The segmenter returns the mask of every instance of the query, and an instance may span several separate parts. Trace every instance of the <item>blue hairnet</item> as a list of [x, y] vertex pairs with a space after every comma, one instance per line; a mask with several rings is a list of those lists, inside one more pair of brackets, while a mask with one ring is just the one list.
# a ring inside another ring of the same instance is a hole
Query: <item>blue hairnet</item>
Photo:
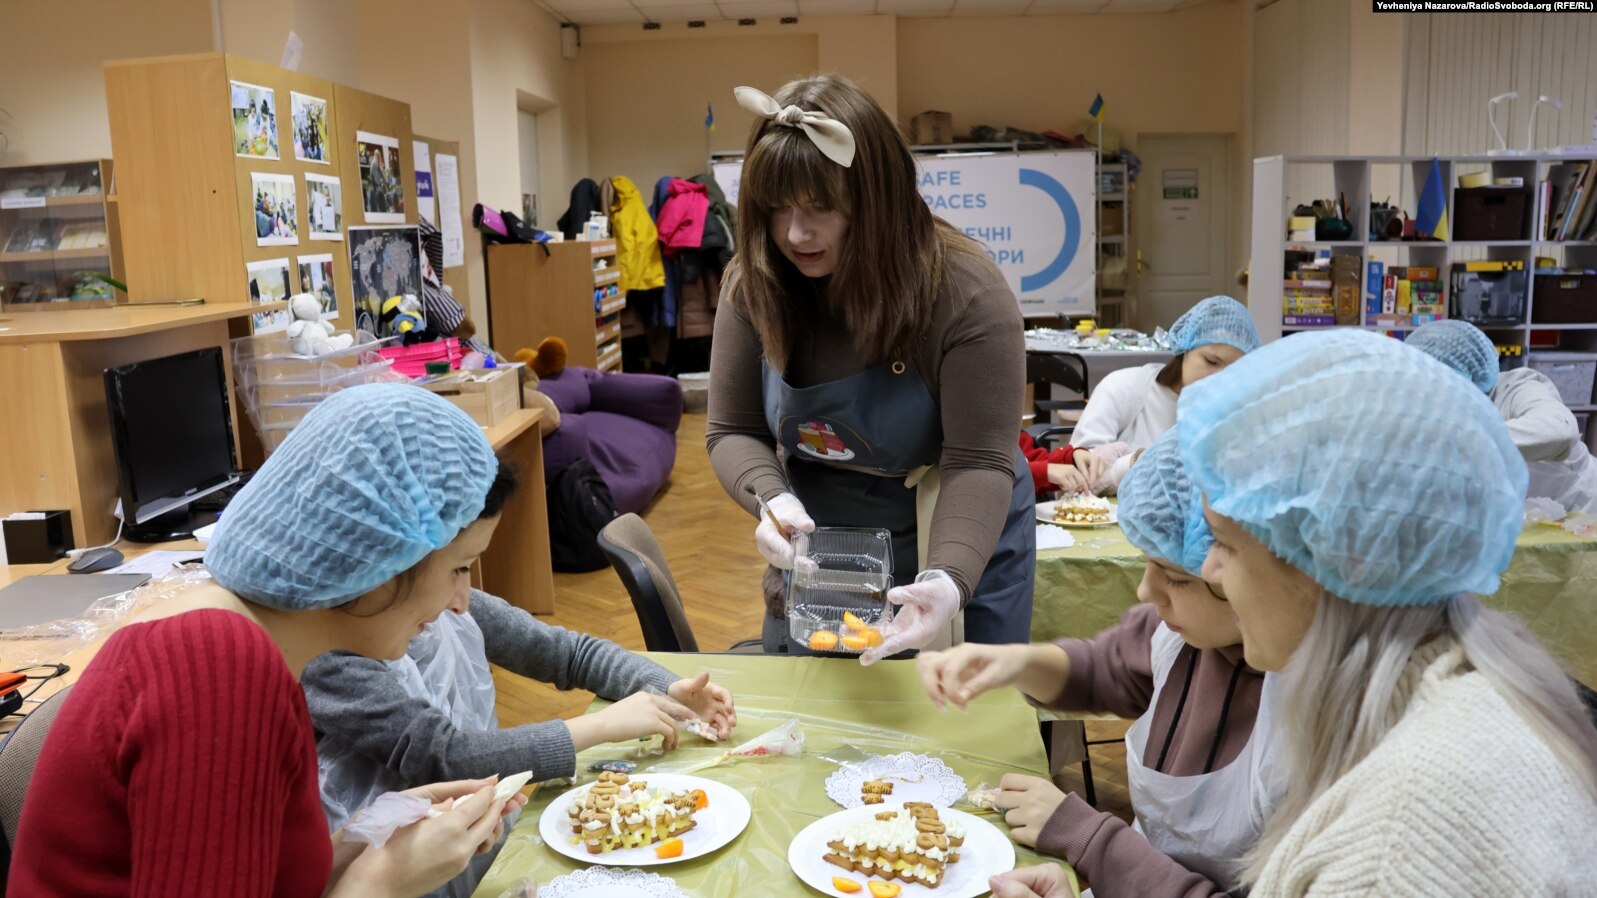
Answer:
[[1456, 320], [1442, 320], [1426, 324], [1409, 335], [1406, 342], [1411, 347], [1422, 351], [1463, 375], [1483, 391], [1489, 393], [1496, 384], [1499, 374], [1498, 354], [1495, 346], [1487, 336], [1472, 324]]
[[1176, 354], [1184, 354], [1204, 345], [1223, 344], [1235, 347], [1246, 354], [1260, 347], [1260, 338], [1248, 309], [1236, 300], [1227, 296], [1213, 296], [1199, 302], [1179, 317], [1169, 331], [1173, 350]]
[[1511, 558], [1522, 523], [1528, 471], [1491, 400], [1434, 359], [1397, 341], [1362, 331], [1300, 333], [1273, 343], [1183, 391], [1179, 401], [1180, 453], [1190, 478], [1215, 512], [1235, 521], [1278, 556], [1342, 599], [1364, 604], [1405, 606], [1439, 602], [1461, 592], [1492, 593]]
[[373, 384], [342, 390], [315, 406], [228, 506], [205, 555], [205, 564], [219, 585], [248, 600], [284, 610], [308, 610], [341, 605], [371, 591], [449, 543], [480, 515], [499, 464], [481, 429], [465, 412], [432, 392], [407, 384]]
[[1176, 565], [1195, 577], [1199, 576], [1213, 537], [1204, 516], [1201, 499], [1187, 476], [1180, 458], [1177, 440], [1179, 425], [1163, 434], [1143, 451], [1119, 486], [1119, 521], [1127, 539], [1136, 547], [1150, 556]]

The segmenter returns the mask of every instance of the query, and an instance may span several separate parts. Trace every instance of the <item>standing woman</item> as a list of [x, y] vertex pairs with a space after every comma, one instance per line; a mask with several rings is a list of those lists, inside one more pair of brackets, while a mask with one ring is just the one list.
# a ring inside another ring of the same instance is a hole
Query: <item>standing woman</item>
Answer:
[[[915, 164], [900, 130], [872, 98], [845, 77], [821, 74], [789, 83], [772, 98], [752, 88], [737, 88], [738, 103], [758, 116], [747, 147], [739, 194], [738, 253], [729, 270], [713, 341], [707, 441], [713, 467], [727, 492], [759, 519], [755, 542], [775, 568], [792, 568], [791, 534], [823, 525], [889, 529], [893, 537], [896, 618], [882, 645], [864, 653], [863, 663], [928, 644], [963, 607], [966, 639], [999, 644], [1029, 639], [1035, 548], [1032, 483], [1017, 448], [1024, 365], [1022, 322], [1014, 295], [981, 246], [931, 214], [917, 189]], [[787, 644], [778, 591], [767, 587], [766, 650], [801, 651]], [[756, 496], [771, 512], [758, 514]]]
[[1477, 594], [1496, 590], [1522, 525], [1527, 470], [1494, 406], [1481, 392], [1420, 351], [1369, 333], [1298, 334], [1265, 347], [1182, 396], [1180, 453], [1191, 478], [1204, 495], [1214, 539], [1202, 574], [1222, 587], [1237, 616], [1247, 660], [1253, 668], [1281, 672], [1283, 759], [1289, 787], [1243, 871], [1254, 895], [1355, 895], [1458, 896], [1488, 890], [1514, 896], [1590, 895], [1597, 873], [1597, 737], [1568, 677], [1516, 618], [1483, 608]]

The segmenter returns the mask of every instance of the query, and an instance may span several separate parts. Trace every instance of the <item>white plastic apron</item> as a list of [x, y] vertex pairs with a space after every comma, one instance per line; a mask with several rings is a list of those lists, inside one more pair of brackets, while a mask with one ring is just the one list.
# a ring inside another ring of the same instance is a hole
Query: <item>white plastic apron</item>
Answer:
[[1541, 461], [1528, 463], [1529, 481], [1527, 495], [1531, 497], [1546, 497], [1558, 502], [1571, 512], [1597, 513], [1597, 462], [1583, 445], [1577, 445], [1572, 450], [1569, 458], [1563, 461]]
[[1240, 754], [1229, 764], [1210, 773], [1180, 777], [1158, 772], [1143, 764], [1155, 710], [1185, 641], [1161, 623], [1152, 637], [1152, 666], [1155, 686], [1149, 708], [1132, 726], [1126, 735], [1128, 783], [1136, 819], [1134, 826], [1157, 850], [1228, 888], [1235, 885], [1234, 864], [1256, 843], [1268, 815], [1284, 790], [1271, 785], [1277, 781], [1274, 746], [1270, 744], [1272, 694], [1275, 690], [1275, 677], [1266, 674], [1253, 733]]

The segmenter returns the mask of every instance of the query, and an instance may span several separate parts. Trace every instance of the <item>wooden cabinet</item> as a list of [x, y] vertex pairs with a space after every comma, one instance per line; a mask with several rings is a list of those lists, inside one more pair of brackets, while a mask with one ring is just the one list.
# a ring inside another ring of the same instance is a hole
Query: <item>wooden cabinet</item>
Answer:
[[626, 296], [620, 292], [615, 240], [571, 241], [554, 244], [498, 244], [486, 246], [491, 340], [499, 351], [510, 354], [522, 348], [534, 348], [546, 337], [557, 336], [565, 341], [569, 349], [568, 363], [608, 371], [620, 371], [621, 359], [619, 315], [626, 305]]

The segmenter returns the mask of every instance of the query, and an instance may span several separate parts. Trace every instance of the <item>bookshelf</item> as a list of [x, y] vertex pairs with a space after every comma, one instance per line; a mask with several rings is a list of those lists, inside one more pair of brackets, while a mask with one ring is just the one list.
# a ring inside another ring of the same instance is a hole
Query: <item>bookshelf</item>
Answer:
[[115, 290], [95, 275], [121, 278], [120, 242], [116, 226], [116, 209], [110, 198], [113, 170], [110, 159], [0, 167], [0, 308], [10, 311], [108, 307], [117, 301]]
[[[1295, 332], [1345, 325], [1402, 336], [1424, 324], [1411, 318], [1399, 326], [1376, 322], [1370, 306], [1372, 267], [1435, 268], [1441, 285], [1441, 303], [1448, 316], [1454, 312], [1451, 275], [1454, 264], [1477, 262], [1516, 263], [1526, 271], [1525, 308], [1518, 320], [1477, 325], [1501, 348], [1504, 367], [1523, 367], [1528, 356], [1540, 352], [1587, 352], [1597, 359], [1597, 304], [1592, 307], [1590, 323], [1536, 323], [1539, 290], [1547, 314], [1553, 301], [1548, 293], [1558, 281], [1547, 273], [1597, 269], [1597, 240], [1548, 240], [1546, 232], [1568, 192], [1553, 197], [1540, 185], [1554, 175], [1595, 161], [1591, 157], [1548, 154], [1504, 156], [1472, 155], [1434, 157], [1440, 166], [1451, 233], [1459, 233], [1457, 211], [1467, 194], [1459, 184], [1461, 175], [1484, 174], [1490, 184], [1501, 178], [1518, 178], [1530, 189], [1528, 222], [1508, 239], [1409, 242], [1369, 240], [1373, 199], [1390, 196], [1394, 205], [1414, 216], [1433, 156], [1278, 156], [1255, 159], [1250, 275], [1248, 304], [1262, 338], [1267, 341]], [[1333, 263], [1358, 273], [1357, 321], [1342, 325], [1286, 325], [1284, 300], [1289, 289], [1285, 255], [1291, 250], [1330, 251]], [[1298, 205], [1341, 196], [1347, 197], [1351, 239], [1327, 241], [1289, 239], [1289, 216]], [[1568, 403], [1582, 421], [1597, 408], [1597, 399]], [[1587, 428], [1587, 443], [1597, 437], [1597, 428]], [[1597, 186], [1597, 164], [1592, 165], [1592, 183]]]
[[506, 353], [537, 346], [545, 337], [558, 336], [567, 343], [568, 363], [606, 371], [621, 370], [621, 313], [627, 301], [620, 289], [614, 239], [596, 241], [569, 241], [545, 246], [533, 244], [491, 244], [486, 247], [491, 338]]
[[1130, 179], [1127, 165], [1123, 163], [1099, 163], [1097, 167], [1097, 195], [1099, 218], [1096, 276], [1096, 316], [1106, 326], [1124, 326], [1135, 310], [1128, 308], [1134, 262], [1131, 247], [1131, 193], [1134, 187]]

